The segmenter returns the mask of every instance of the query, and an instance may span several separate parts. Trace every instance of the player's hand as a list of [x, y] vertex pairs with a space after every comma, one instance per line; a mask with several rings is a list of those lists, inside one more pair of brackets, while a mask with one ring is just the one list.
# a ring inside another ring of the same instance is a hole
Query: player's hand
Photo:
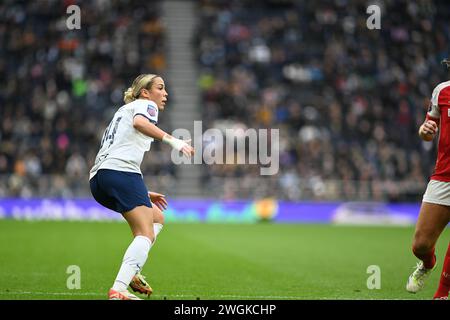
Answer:
[[186, 157], [190, 158], [194, 153], [194, 150], [192, 146], [190, 146], [191, 139], [184, 141], [173, 137], [167, 134], [163, 137], [162, 141], [170, 145], [175, 149], [183, 153]]
[[431, 120], [427, 120], [422, 126], [422, 131], [423, 133], [428, 135], [429, 134], [433, 135], [437, 133], [438, 127], [435, 121]]
[[190, 145], [191, 141], [191, 139], [187, 140], [182, 142], [185, 142], [180, 151], [187, 157], [190, 158], [192, 154], [193, 156], [194, 154], [194, 148]]
[[148, 196], [149, 196], [151, 202], [156, 205], [159, 209], [163, 211], [164, 210], [167, 208], [168, 204], [167, 200], [165, 199], [165, 195], [153, 192], [148, 192]]

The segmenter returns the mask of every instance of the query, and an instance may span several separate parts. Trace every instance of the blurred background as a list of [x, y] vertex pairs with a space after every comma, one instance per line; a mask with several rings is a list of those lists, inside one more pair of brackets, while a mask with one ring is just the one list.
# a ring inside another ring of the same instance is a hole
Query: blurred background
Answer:
[[[371, 210], [378, 211], [380, 204], [405, 203], [419, 205], [436, 158], [436, 142], [422, 142], [417, 135], [418, 128], [424, 120], [433, 88], [440, 82], [448, 80], [448, 73], [440, 61], [449, 56], [450, 28], [450, 3], [446, 1], [388, 1], [333, 0], [327, 1], [275, 0], [257, 1], [238, 0], [160, 1], [136, 0], [55, 0], [21, 1], [3, 0], [0, 7], [0, 203], [9, 199], [90, 199], [88, 172], [94, 161], [103, 132], [115, 112], [123, 103], [123, 93], [140, 73], [156, 73], [164, 77], [169, 95], [169, 102], [158, 125], [168, 133], [180, 127], [192, 130], [194, 121], [203, 121], [203, 130], [233, 128], [280, 129], [280, 169], [277, 175], [260, 176], [260, 165], [174, 165], [170, 159], [171, 148], [156, 141], [143, 161], [142, 170], [149, 189], [166, 194], [175, 199], [212, 199], [216, 201], [261, 201], [270, 214], [281, 200], [291, 204], [313, 201], [319, 203], [375, 203]], [[369, 30], [365, 24], [370, 15], [365, 11], [371, 3], [381, 7], [381, 29]], [[68, 30], [66, 23], [70, 15], [65, 11], [72, 4], [81, 8], [81, 29]], [[3, 215], [8, 215], [8, 209], [4, 206]]]

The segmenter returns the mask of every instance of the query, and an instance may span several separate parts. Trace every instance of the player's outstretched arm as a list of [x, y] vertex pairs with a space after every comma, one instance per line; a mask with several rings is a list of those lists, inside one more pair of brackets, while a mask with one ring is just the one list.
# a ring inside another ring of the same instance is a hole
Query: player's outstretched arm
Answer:
[[133, 127], [140, 132], [148, 136], [153, 138], [164, 142], [168, 144], [173, 148], [181, 152], [186, 156], [189, 157], [194, 154], [194, 149], [188, 144], [191, 140], [185, 141], [181, 140], [173, 137], [152, 123], [145, 117], [140, 115], [135, 115], [133, 122]]
[[426, 120], [420, 127], [418, 132], [421, 139], [427, 141], [431, 141], [435, 136], [438, 130], [438, 126], [436, 122], [432, 120]]

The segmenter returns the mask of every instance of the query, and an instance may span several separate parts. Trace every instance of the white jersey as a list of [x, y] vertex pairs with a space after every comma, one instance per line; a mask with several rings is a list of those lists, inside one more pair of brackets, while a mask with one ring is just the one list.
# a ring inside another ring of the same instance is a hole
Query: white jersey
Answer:
[[146, 151], [150, 150], [151, 144], [154, 139], [141, 133], [133, 127], [133, 120], [136, 115], [141, 115], [149, 119], [150, 122], [157, 124], [158, 118], [158, 109], [156, 104], [151, 100], [138, 99], [119, 108], [109, 125], [105, 131], [101, 142], [100, 149], [96, 157], [94, 165], [90, 171], [90, 179], [95, 176], [99, 169], [109, 169], [121, 171], [141, 173], [140, 166]]

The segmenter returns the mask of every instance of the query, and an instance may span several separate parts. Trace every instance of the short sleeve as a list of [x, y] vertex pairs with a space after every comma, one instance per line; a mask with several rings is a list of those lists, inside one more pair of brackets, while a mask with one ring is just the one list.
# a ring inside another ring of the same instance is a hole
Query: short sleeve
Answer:
[[432, 96], [428, 110], [427, 115], [427, 119], [438, 120], [440, 119], [440, 109], [438, 103], [438, 101], [440, 90], [439, 91], [437, 86], [433, 91]]
[[141, 115], [145, 117], [151, 122], [156, 125], [158, 121], [158, 109], [156, 103], [152, 101], [148, 100], [137, 100], [133, 111], [133, 118], [137, 115]]

